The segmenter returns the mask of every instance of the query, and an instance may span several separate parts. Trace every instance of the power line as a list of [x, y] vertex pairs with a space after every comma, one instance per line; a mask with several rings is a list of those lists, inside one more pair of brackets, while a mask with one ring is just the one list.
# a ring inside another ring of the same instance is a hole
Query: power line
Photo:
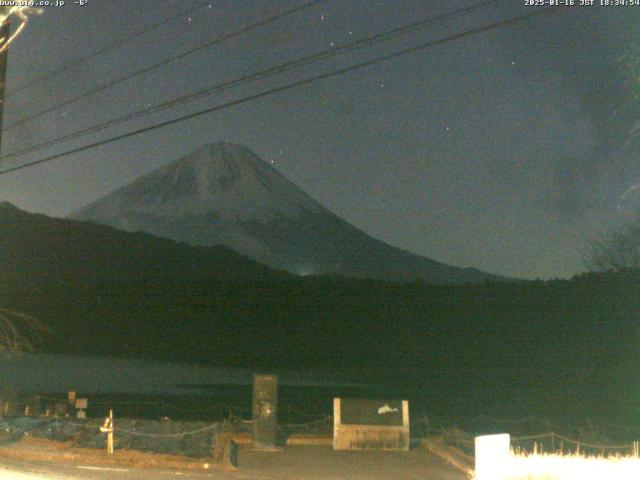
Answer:
[[204, 49], [223, 42], [237, 36], [268, 24], [324, 2], [328, 0], [311, 0], [301, 5], [279, 13], [270, 16], [233, 32], [225, 34], [210, 41], [154, 64], [114, 80], [110, 81], [70, 99], [64, 101], [39, 112], [31, 115], [8, 126], [3, 130], [8, 131], [25, 123], [99, 93], [125, 81], [129, 80], [186, 57]]
[[286, 91], [321, 80], [334, 77], [393, 59], [428, 48], [499, 28], [509, 26], [531, 18], [556, 11], [564, 10], [564, 7], [549, 7], [533, 11], [529, 13], [489, 24], [401, 50], [352, 65], [277, 87], [235, 100], [152, 125], [79, 147], [7, 169], [0, 170], [0, 176], [91, 149], [148, 132], [214, 112]]
[[70, 69], [88, 61], [111, 50], [118, 48], [138, 37], [142, 36], [167, 24], [181, 17], [189, 15], [198, 10], [211, 4], [211, 0], [206, 0], [201, 2], [189, 9], [143, 28], [136, 31], [127, 36], [118, 39], [86, 55], [78, 57], [70, 61], [56, 69], [46, 74], [24, 82], [16, 87], [6, 95], [6, 99], [20, 92], [39, 83], [46, 81]]
[[425, 19], [362, 39], [332, 48], [288, 62], [282, 63], [264, 70], [235, 79], [220, 83], [196, 92], [173, 99], [163, 103], [142, 109], [72, 133], [11, 152], [3, 156], [2, 159], [11, 158], [36, 151], [108, 128], [142, 117], [150, 115], [197, 99], [251, 82], [268, 78], [275, 75], [279, 75], [298, 67], [311, 64], [340, 54], [354, 51], [358, 49], [372, 46], [376, 44], [394, 39], [401, 35], [412, 33], [429, 25], [474, 11], [506, 0], [487, 0], [477, 4], [450, 12]]

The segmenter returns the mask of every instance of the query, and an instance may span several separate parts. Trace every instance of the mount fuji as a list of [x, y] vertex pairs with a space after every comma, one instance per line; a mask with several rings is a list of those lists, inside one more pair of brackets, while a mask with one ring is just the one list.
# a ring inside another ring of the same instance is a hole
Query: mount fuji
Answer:
[[93, 221], [127, 231], [141, 231], [194, 245], [224, 245], [245, 256], [272, 267], [301, 275], [314, 274], [330, 274], [397, 281], [418, 279], [439, 284], [476, 282], [501, 278], [472, 268], [457, 268], [391, 246], [366, 234], [326, 209], [246, 147], [222, 142], [203, 146], [194, 152], [167, 164], [71, 214], [69, 218]]

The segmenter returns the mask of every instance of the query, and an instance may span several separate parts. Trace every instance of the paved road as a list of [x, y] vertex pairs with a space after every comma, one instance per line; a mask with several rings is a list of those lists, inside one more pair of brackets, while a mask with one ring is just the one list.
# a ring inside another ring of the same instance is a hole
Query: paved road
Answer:
[[0, 456], [0, 480], [168, 480], [172, 479], [197, 480], [215, 479], [220, 480], [468, 480], [468, 476], [448, 466], [425, 449], [417, 448], [407, 452], [335, 452], [329, 447], [289, 447], [280, 453], [270, 453], [241, 450], [239, 459], [240, 468], [234, 472], [213, 469], [207, 472], [191, 472], [187, 470], [171, 470], [167, 468], [133, 468], [109, 466], [91, 466], [90, 459], [84, 463], [17, 460]]
[[82, 465], [65, 463], [26, 461], [3, 458], [0, 461], [0, 480], [97, 480], [107, 479], [114, 480], [164, 480], [175, 479], [193, 480], [218, 479], [223, 480], [243, 478], [226, 472], [217, 471], [209, 473], [193, 473], [185, 471], [176, 471], [157, 469], [133, 469], [117, 467], [95, 467], [88, 465]]

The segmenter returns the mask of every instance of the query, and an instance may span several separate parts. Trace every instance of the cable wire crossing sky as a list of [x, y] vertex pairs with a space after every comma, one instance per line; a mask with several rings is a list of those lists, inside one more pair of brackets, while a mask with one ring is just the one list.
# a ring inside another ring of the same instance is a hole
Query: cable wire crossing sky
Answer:
[[291, 0], [252, 2], [140, 1], [134, 16], [116, 0], [44, 8], [9, 51], [0, 184], [0, 198], [27, 210], [60, 217], [78, 209], [154, 169], [207, 144], [222, 140], [248, 147], [321, 204], [355, 226], [389, 244], [452, 265], [521, 278], [568, 277], [584, 270], [584, 252], [592, 235], [633, 218], [640, 208], [638, 141], [632, 134], [638, 111], [634, 70], [638, 57], [632, 42], [638, 36], [633, 7], [605, 8], [597, 5], [541, 8], [510, 1], [454, 2]]

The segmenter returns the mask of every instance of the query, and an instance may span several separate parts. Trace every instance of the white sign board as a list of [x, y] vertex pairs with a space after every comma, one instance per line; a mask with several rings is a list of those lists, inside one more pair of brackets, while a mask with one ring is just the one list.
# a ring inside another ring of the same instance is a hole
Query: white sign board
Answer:
[[78, 409], [86, 409], [88, 405], [88, 399], [86, 398], [77, 398], [75, 402], [75, 407]]
[[509, 470], [510, 454], [510, 434], [496, 434], [475, 437], [475, 476], [476, 480], [493, 480], [505, 478]]

